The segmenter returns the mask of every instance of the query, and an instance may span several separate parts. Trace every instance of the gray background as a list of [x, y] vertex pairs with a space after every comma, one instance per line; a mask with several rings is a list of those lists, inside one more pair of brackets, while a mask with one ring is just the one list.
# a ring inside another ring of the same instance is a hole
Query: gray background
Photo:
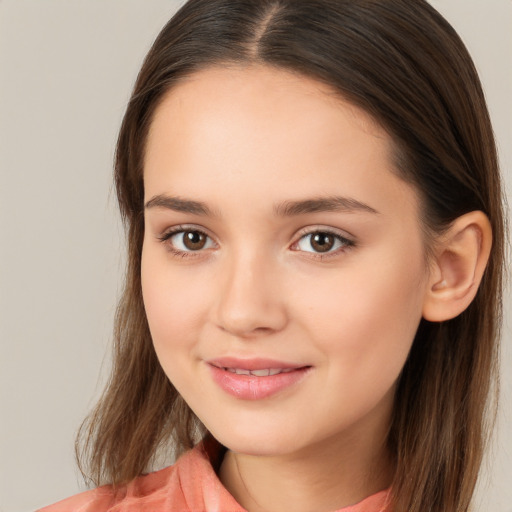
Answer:
[[[117, 132], [127, 99], [141, 61], [156, 34], [181, 2], [162, 0], [0, 0], [0, 430], [0, 512], [25, 512], [83, 490], [74, 465], [73, 446], [75, 431], [101, 390], [108, 366], [108, 342], [123, 269], [123, 242], [111, 182], [112, 157]], [[465, 40], [481, 74], [494, 123], [510, 197], [512, 175], [512, 0], [437, 0], [432, 3], [446, 16]], [[504, 338], [502, 401], [498, 433], [487, 463], [476, 502], [476, 511], [506, 512], [512, 510], [512, 322], [510, 292], [506, 306], [508, 315]]]

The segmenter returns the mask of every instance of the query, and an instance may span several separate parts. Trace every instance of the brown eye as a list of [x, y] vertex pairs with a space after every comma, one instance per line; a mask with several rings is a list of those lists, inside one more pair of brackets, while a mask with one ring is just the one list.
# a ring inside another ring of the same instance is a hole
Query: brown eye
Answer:
[[311, 235], [310, 243], [312, 248], [317, 252], [326, 252], [332, 249], [334, 245], [335, 240], [334, 236], [328, 233], [323, 233], [319, 232]]
[[182, 237], [183, 235], [183, 245], [188, 249], [192, 251], [203, 249], [206, 244], [207, 238], [204, 234], [198, 231], [184, 231]]
[[296, 249], [303, 252], [316, 253], [335, 253], [346, 248], [353, 246], [354, 242], [340, 235], [327, 231], [316, 231], [303, 235], [295, 245]]
[[161, 237], [160, 240], [166, 244], [174, 252], [182, 254], [201, 251], [204, 250], [214, 248], [216, 245], [212, 239], [205, 233], [196, 229], [177, 229]]

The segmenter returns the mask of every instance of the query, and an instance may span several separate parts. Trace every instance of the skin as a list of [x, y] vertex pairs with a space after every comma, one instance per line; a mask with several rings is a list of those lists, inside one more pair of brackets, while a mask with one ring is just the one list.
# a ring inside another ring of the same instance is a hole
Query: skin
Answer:
[[[218, 475], [226, 487], [248, 511], [330, 511], [350, 505], [389, 486], [392, 470], [385, 444], [396, 381], [406, 359], [431, 289], [416, 191], [397, 176], [392, 161], [392, 142], [388, 134], [365, 113], [336, 96], [328, 87], [308, 78], [263, 66], [212, 68], [198, 72], [172, 89], [157, 108], [148, 137], [144, 171], [146, 228], [142, 259], [143, 296], [155, 350], [166, 374], [211, 433], [229, 449]], [[225, 356], [270, 358], [312, 367], [300, 382], [264, 400], [242, 400], [227, 394], [213, 380], [206, 360]], [[369, 207], [277, 215], [274, 206], [289, 201], [335, 197], [349, 198]], [[156, 203], [154, 197], [172, 196], [205, 203], [211, 214], [177, 211]], [[187, 250], [181, 233], [162, 241], [170, 228], [204, 231], [208, 238], [203, 250]], [[308, 234], [328, 230], [350, 241], [337, 243], [328, 253], [316, 253]]]

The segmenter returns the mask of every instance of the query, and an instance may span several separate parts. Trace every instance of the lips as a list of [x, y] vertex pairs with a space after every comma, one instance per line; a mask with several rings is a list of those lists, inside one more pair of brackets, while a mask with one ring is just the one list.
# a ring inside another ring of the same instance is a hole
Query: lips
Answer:
[[276, 375], [281, 373], [285, 373], [290, 372], [295, 370], [293, 369], [286, 369], [274, 368], [268, 369], [250, 370], [239, 368], [230, 368], [224, 367], [223, 369], [232, 373], [236, 373], [238, 375], [251, 375], [259, 377], [263, 377]]
[[240, 359], [228, 357], [207, 361], [213, 380], [227, 393], [237, 398], [245, 400], [258, 400], [265, 399], [297, 384], [309, 373], [311, 366], [307, 366], [267, 359]]
[[276, 369], [285, 370], [291, 370], [307, 366], [305, 365], [297, 364], [285, 362], [267, 358], [253, 358], [247, 359], [231, 357], [223, 357], [210, 360], [207, 361], [207, 363], [220, 368], [233, 369], [242, 369], [251, 371], [256, 370]]

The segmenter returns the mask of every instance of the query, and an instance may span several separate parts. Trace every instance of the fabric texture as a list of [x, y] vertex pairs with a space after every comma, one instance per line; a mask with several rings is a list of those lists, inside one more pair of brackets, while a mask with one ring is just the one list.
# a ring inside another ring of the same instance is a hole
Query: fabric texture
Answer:
[[[217, 476], [214, 467], [221, 462], [223, 454], [222, 448], [215, 440], [207, 440], [186, 453], [173, 465], [166, 468], [137, 478], [115, 492], [111, 486], [104, 486], [81, 493], [39, 510], [38, 512], [247, 512], [224, 487]], [[382, 491], [367, 498], [358, 504], [341, 509], [336, 512], [390, 512], [386, 506], [389, 496], [389, 491]]]

